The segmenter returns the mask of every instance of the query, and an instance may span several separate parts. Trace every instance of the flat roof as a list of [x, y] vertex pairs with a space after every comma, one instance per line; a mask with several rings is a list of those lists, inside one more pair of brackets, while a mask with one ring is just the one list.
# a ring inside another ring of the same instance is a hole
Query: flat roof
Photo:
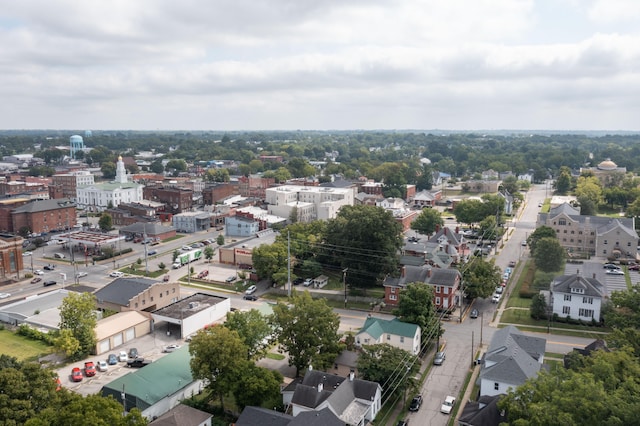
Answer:
[[59, 308], [62, 304], [63, 300], [69, 293], [65, 288], [55, 290], [29, 297], [4, 306], [0, 310], [1, 316], [21, 322], [26, 322], [31, 324], [36, 327], [40, 327], [48, 329], [58, 329], [60, 321], [60, 312]]
[[253, 237], [246, 239], [230, 243], [223, 246], [221, 248], [231, 249], [236, 248], [241, 248], [252, 249], [259, 246], [263, 244], [273, 244], [277, 235], [276, 231], [269, 233], [263, 234], [259, 237]]
[[210, 307], [218, 304], [228, 299], [228, 298], [202, 293], [196, 293], [162, 308], [152, 312], [153, 314], [175, 319], [184, 319]]
[[124, 236], [84, 231], [60, 234], [55, 237], [56, 239], [68, 242], [70, 240], [74, 243], [82, 243], [89, 246], [115, 243], [120, 240], [124, 240]]
[[141, 313], [136, 311], [125, 311], [112, 315], [97, 322], [96, 329], [96, 337], [98, 341], [113, 335], [126, 328], [151, 320]]

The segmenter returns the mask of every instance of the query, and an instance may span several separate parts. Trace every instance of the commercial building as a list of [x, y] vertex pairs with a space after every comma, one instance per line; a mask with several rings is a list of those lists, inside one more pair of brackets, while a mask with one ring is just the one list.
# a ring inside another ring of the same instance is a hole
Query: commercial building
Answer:
[[169, 213], [176, 214], [191, 210], [193, 205], [193, 198], [194, 190], [173, 186], [157, 185], [146, 186], [143, 191], [143, 199], [160, 202], [166, 205], [165, 211]]
[[74, 200], [77, 198], [77, 187], [93, 185], [95, 183], [93, 174], [87, 170], [82, 170], [80, 171], [75, 171], [68, 173], [54, 175], [51, 177], [53, 186], [58, 186], [60, 187], [59, 191], [56, 191], [56, 194], [60, 193], [62, 197]]
[[[11, 221], [9, 232], [17, 233], [24, 229], [32, 233], [44, 233], [56, 230], [64, 230], [73, 227], [76, 223], [76, 204], [72, 201], [68, 199], [51, 199], [47, 200], [33, 201], [16, 208], [10, 211]], [[5, 223], [1, 216], [8, 212], [0, 210], [0, 223]]]
[[290, 218], [293, 212], [296, 216], [298, 222], [310, 222], [316, 220], [325, 220], [335, 218], [340, 208], [346, 205], [354, 205], [354, 189], [350, 188], [332, 188], [308, 186], [286, 185], [266, 189], [266, 201], [269, 213], [275, 215], [286, 218]]
[[211, 225], [211, 214], [206, 212], [185, 212], [173, 215], [172, 220], [173, 227], [179, 232], [188, 233], [192, 233], [200, 231], [205, 231], [209, 229]]

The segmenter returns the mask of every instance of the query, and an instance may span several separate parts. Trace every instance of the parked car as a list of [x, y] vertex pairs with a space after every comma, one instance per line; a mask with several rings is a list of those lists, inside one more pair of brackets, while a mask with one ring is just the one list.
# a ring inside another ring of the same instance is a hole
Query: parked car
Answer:
[[623, 271], [620, 269], [608, 269], [606, 272], [606, 274], [613, 275], [624, 275], [624, 271]]
[[303, 286], [307, 287], [311, 285], [312, 283], [312, 279], [308, 278], [304, 280], [303, 285]]
[[236, 280], [238, 278], [235, 275], [234, 276], [230, 276], [226, 278], [225, 282], [230, 283]]
[[470, 314], [470, 318], [474, 319], [479, 317], [479, 311], [475, 308], [471, 310]]
[[51, 264], [48, 264], [43, 267], [44, 270], [49, 271], [54, 271], [55, 269], [55, 265]]
[[41, 281], [43, 279], [39, 277], [34, 277], [31, 281], [31, 283], [37, 283]]
[[447, 396], [441, 407], [440, 411], [445, 414], [450, 414], [455, 404], [456, 398], [452, 396]]
[[399, 420], [396, 426], [408, 426], [409, 422], [409, 420], [407, 419], [405, 420]]
[[610, 263], [607, 263], [603, 265], [604, 270], [605, 269], [612, 270], [617, 270], [621, 268], [618, 265]]
[[44, 287], [56, 285], [57, 283], [58, 282], [51, 280], [47, 280], [49, 281], [45, 281], [43, 284]]
[[124, 273], [120, 271], [114, 271], [109, 274], [110, 277], [118, 278], [124, 276]]
[[501, 296], [500, 294], [494, 293], [492, 297], [492, 303], [499, 303]]
[[71, 374], [71, 378], [73, 382], [79, 382], [83, 380], [83, 376], [80, 368], [78, 367], [74, 367], [72, 370]]
[[30, 256], [33, 254], [29, 251], [26, 251], [22, 253], [22, 256]]
[[127, 361], [127, 367], [132, 368], [141, 368], [151, 363], [153, 361], [149, 360], [145, 360], [144, 358], [135, 358], [137, 359], [132, 359]]
[[304, 279], [302, 278], [297, 278], [293, 280], [293, 285], [299, 285], [303, 283], [304, 281]]
[[109, 354], [107, 359], [107, 363], [110, 365], [116, 365], [118, 362], [118, 357], [115, 355], [117, 354]]
[[4, 299], [10, 297], [11, 295], [10, 293], [6, 293], [2, 292], [4, 293], [0, 293], [0, 299]]
[[495, 289], [495, 293], [498, 294], [502, 294], [504, 290], [504, 287], [500, 286], [497, 286]]
[[527, 246], [527, 241], [525, 240], [523, 240], [521, 244], [522, 247]]
[[209, 272], [208, 270], [204, 270], [199, 273], [198, 272], [197, 278], [204, 278], [208, 276]]
[[256, 292], [257, 288], [256, 285], [252, 285], [246, 289], [245, 293], [246, 295], [250, 295]]
[[58, 252], [54, 254], [54, 257], [57, 259], [65, 259], [65, 254]]
[[108, 364], [106, 361], [102, 360], [97, 362], [97, 370], [101, 372], [105, 372], [108, 371]]
[[516, 261], [512, 260], [511, 260], [508, 265], [510, 267], [515, 267], [516, 265]]
[[245, 294], [243, 297], [244, 300], [253, 301], [257, 301], [258, 299], [258, 297], [254, 295], [249, 294]]
[[636, 271], [640, 270], [640, 264], [633, 264], [628, 267], [629, 270], [633, 270]]
[[130, 348], [128, 354], [128, 358], [130, 359], [134, 359], [138, 357], [139, 356], [139, 352], [138, 352], [137, 348]]
[[34, 274], [37, 275], [44, 275], [44, 272], [42, 270], [38, 269], [36, 269], [35, 271], [34, 269]]
[[119, 353], [118, 360], [121, 362], [125, 362], [129, 359], [128, 358], [126, 351], [120, 351]]
[[412, 400], [410, 404], [409, 411], [418, 411], [423, 401], [423, 399], [422, 395], [416, 395]]
[[163, 282], [168, 282], [170, 280], [170, 276], [169, 275], [165, 275], [163, 278]]
[[184, 245], [186, 246], [182, 246], [181, 249], [183, 251], [188, 251], [192, 250], [192, 247], [188, 246]]
[[95, 376], [96, 372], [96, 369], [94, 363], [90, 361], [84, 363], [84, 372], [87, 377], [90, 377]]
[[173, 352], [181, 347], [181, 345], [177, 344], [172, 344], [163, 348], [163, 352], [165, 353], [169, 353]]
[[433, 362], [434, 365], [442, 365], [444, 362], [446, 358], [446, 355], [444, 351], [440, 351], [435, 354], [435, 356]]

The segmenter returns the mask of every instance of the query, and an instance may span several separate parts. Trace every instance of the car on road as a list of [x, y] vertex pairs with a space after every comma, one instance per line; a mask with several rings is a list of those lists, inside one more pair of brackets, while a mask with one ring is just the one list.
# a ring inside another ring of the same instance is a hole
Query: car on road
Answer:
[[51, 280], [47, 280], [49, 281], [45, 281], [43, 284], [44, 287], [56, 285], [57, 283], [58, 282]]
[[127, 367], [132, 368], [141, 368], [151, 363], [153, 361], [149, 360], [145, 360], [144, 358], [135, 358], [137, 359], [132, 359], [127, 361]]
[[423, 401], [423, 399], [422, 395], [416, 395], [412, 400], [409, 407], [409, 411], [418, 411]]
[[165, 275], [163, 278], [163, 282], [168, 282], [170, 280], [170, 276], [169, 275]]
[[12, 294], [8, 293], [2, 292], [4, 293], [0, 293], [0, 299], [4, 299], [10, 297], [11, 295]]
[[22, 253], [22, 256], [30, 256], [33, 254], [29, 251], [26, 251]]
[[249, 294], [245, 294], [243, 297], [244, 300], [253, 301], [257, 301], [258, 299], [258, 297], [254, 295]]
[[505, 273], [509, 274], [509, 275], [514, 271], [509, 267], [508, 266], [505, 270]]
[[199, 273], [198, 272], [197, 278], [201, 278], [200, 279], [204, 278], [208, 276], [209, 272], [208, 270], [204, 270]]
[[78, 367], [74, 367], [72, 370], [71, 374], [71, 378], [73, 382], [79, 382], [83, 380], [83, 376], [80, 368]]
[[245, 294], [247, 295], [251, 295], [256, 292], [257, 288], [256, 285], [252, 285], [246, 289]]
[[106, 361], [102, 360], [97, 362], [97, 370], [101, 372], [105, 372], [108, 371], [108, 364]]
[[445, 414], [450, 414], [455, 404], [456, 398], [452, 396], [447, 396], [444, 402], [442, 403], [440, 411]]
[[165, 353], [169, 353], [173, 352], [181, 347], [181, 345], [177, 344], [172, 344], [163, 348], [163, 352]]
[[234, 276], [230, 276], [225, 279], [225, 282], [230, 283], [236, 280], [238, 278], [235, 275]]
[[87, 377], [91, 377], [95, 376], [96, 372], [96, 369], [94, 363], [90, 361], [84, 363], [84, 372]]
[[120, 351], [119, 353], [118, 360], [121, 362], [125, 362], [129, 359], [128, 358], [126, 351]]
[[471, 310], [470, 314], [470, 318], [474, 319], [479, 317], [479, 311], [475, 308]]
[[603, 265], [603, 268], [609, 270], [617, 270], [621, 269], [618, 265], [610, 263], [607, 263]]
[[307, 287], [311, 285], [312, 283], [312, 279], [308, 278], [304, 280], [303, 285], [303, 286]]
[[43, 267], [44, 270], [49, 271], [54, 271], [55, 269], [55, 265], [51, 264], [48, 264]]
[[606, 274], [613, 275], [624, 275], [624, 271], [623, 271], [620, 269], [610, 269], [606, 271]]
[[495, 289], [495, 293], [498, 294], [502, 294], [504, 290], [504, 287], [500, 286], [497, 286]]
[[516, 261], [512, 260], [511, 260], [508, 265], [510, 267], [515, 267], [516, 265]]
[[442, 365], [444, 362], [446, 358], [446, 355], [444, 351], [440, 351], [435, 354], [435, 356], [433, 362], [434, 365]]
[[187, 251], [193, 250], [192, 249], [192, 247], [188, 246], [184, 245], [186, 246], [182, 246], [181, 249], [181, 250], [186, 252]]
[[157, 250], [151, 250], [146, 254], [149, 256], [156, 255], [158, 253]]
[[118, 358], [116, 354], [109, 354], [107, 359], [107, 363], [110, 365], [116, 365], [118, 362]]
[[525, 247], [526, 245], [527, 247], [527, 242], [528, 241], [524, 240], [521, 242], [521, 246]]
[[31, 281], [31, 283], [37, 283], [41, 281], [43, 279], [39, 277], [34, 277]]
[[44, 275], [44, 272], [41, 270], [39, 269], [37, 269], [32, 272], [36, 275]]
[[114, 271], [109, 274], [110, 277], [118, 278], [124, 276], [124, 273], [120, 271]]
[[80, 278], [85, 277], [88, 275], [87, 272], [79, 272], [76, 274], [76, 278]]
[[304, 281], [304, 279], [302, 278], [297, 278], [293, 280], [293, 285], [299, 285], [303, 283]]
[[409, 422], [408, 420], [399, 420], [396, 426], [408, 426]]

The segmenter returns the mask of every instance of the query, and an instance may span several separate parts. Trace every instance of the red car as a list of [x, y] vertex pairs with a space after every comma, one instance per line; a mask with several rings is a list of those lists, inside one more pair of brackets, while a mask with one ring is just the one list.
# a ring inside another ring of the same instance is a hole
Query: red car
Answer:
[[633, 264], [628, 267], [629, 270], [633, 270], [637, 271], [640, 270], [640, 264]]
[[83, 376], [80, 368], [78, 367], [74, 367], [72, 370], [71, 377], [73, 382], [79, 382], [83, 380]]
[[85, 374], [88, 378], [89, 377], [95, 376], [96, 372], [96, 370], [95, 366], [93, 362], [85, 362], [85, 368], [84, 366]]

